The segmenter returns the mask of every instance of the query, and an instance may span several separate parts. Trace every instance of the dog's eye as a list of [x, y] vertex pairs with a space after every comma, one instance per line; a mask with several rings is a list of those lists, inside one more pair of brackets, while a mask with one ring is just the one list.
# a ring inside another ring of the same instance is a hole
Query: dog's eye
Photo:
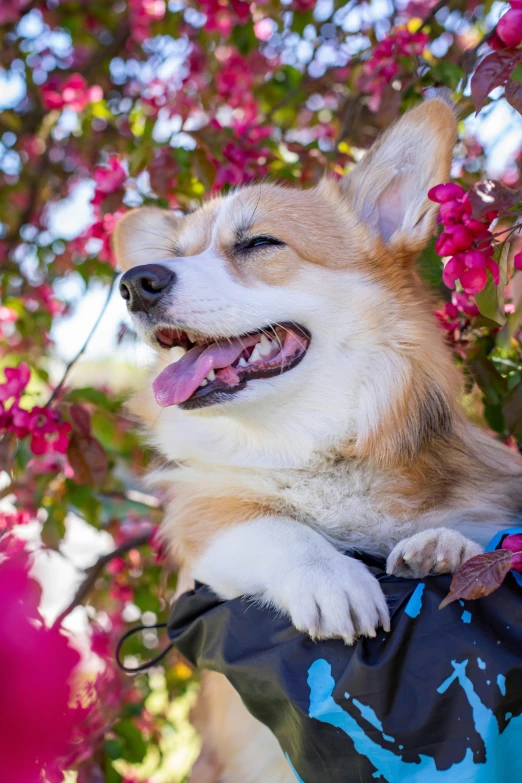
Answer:
[[261, 235], [259, 236], [252, 237], [236, 245], [236, 250], [244, 251], [265, 246], [280, 246], [284, 245], [284, 242], [274, 237], [267, 235]]

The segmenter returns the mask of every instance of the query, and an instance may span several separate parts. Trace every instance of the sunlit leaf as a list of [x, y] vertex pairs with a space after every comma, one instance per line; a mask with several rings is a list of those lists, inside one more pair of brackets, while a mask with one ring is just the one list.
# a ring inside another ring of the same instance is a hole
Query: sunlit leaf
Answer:
[[439, 607], [441, 609], [456, 600], [470, 600], [485, 597], [500, 587], [509, 571], [512, 557], [512, 552], [501, 549], [490, 552], [480, 554], [464, 562], [455, 573], [450, 586], [450, 591]]

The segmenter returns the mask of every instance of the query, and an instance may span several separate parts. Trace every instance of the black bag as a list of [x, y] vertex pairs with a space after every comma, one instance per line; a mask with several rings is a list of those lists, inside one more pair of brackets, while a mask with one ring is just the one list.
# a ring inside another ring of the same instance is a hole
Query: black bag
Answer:
[[[276, 736], [300, 783], [369, 783], [377, 778], [392, 783], [522, 783], [522, 581], [519, 574], [509, 574], [504, 585], [490, 596], [476, 601], [456, 602], [439, 611], [438, 606], [448, 592], [451, 576], [438, 576], [419, 581], [391, 577], [385, 574], [383, 562], [366, 556], [360, 556], [380, 581], [392, 613], [391, 633], [378, 632], [376, 639], [362, 639], [349, 648], [339, 640], [316, 642], [294, 629], [287, 618], [244, 599], [221, 601], [204, 585], [178, 598], [168, 622], [169, 637], [177, 649], [196, 666], [224, 673], [254, 716], [269, 727]], [[499, 535], [491, 548], [500, 544]]]

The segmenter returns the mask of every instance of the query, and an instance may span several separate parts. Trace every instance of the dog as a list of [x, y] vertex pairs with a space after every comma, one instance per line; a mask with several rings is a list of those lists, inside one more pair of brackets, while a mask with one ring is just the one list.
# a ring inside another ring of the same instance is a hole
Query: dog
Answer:
[[[166, 463], [151, 476], [169, 497], [162, 534], [176, 560], [192, 577], [208, 585], [223, 599], [246, 595], [287, 613], [295, 627], [315, 638], [339, 638], [351, 645], [357, 637], [374, 637], [379, 626], [389, 630], [389, 611], [377, 580], [362, 563], [341, 553], [353, 548], [387, 558], [387, 572], [406, 578], [453, 572], [467, 559], [479, 553], [494, 533], [508, 525], [522, 507], [522, 462], [515, 453], [466, 420], [460, 406], [462, 378], [433, 313], [433, 302], [416, 272], [415, 261], [434, 233], [438, 207], [426, 198], [430, 187], [448, 180], [457, 127], [453, 110], [437, 97], [409, 111], [379, 139], [367, 154], [340, 181], [326, 178], [308, 191], [264, 183], [248, 186], [208, 201], [184, 218], [150, 206], [128, 212], [118, 223], [113, 237], [116, 256], [124, 271], [120, 288], [139, 336], [158, 352], [153, 379], [134, 399], [133, 409], [147, 425], [152, 442]], [[228, 705], [241, 739], [225, 734], [219, 719], [207, 721], [202, 755], [194, 779], [234, 783], [292, 781], [273, 736], [250, 716], [220, 675], [211, 675], [207, 692]], [[255, 735], [260, 749], [257, 761], [244, 750]]]

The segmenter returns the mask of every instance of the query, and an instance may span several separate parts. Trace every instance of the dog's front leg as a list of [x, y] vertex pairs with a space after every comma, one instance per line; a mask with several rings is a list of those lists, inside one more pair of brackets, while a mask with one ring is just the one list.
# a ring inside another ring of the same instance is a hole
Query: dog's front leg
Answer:
[[341, 638], [349, 645], [359, 636], [375, 637], [377, 626], [389, 629], [389, 614], [385, 598], [377, 580], [361, 562], [341, 554], [318, 532], [290, 518], [264, 517], [223, 530], [215, 535], [192, 569], [193, 577], [209, 585], [221, 597], [228, 599], [244, 595], [252, 597], [287, 612], [296, 628], [305, 632], [314, 638]]

